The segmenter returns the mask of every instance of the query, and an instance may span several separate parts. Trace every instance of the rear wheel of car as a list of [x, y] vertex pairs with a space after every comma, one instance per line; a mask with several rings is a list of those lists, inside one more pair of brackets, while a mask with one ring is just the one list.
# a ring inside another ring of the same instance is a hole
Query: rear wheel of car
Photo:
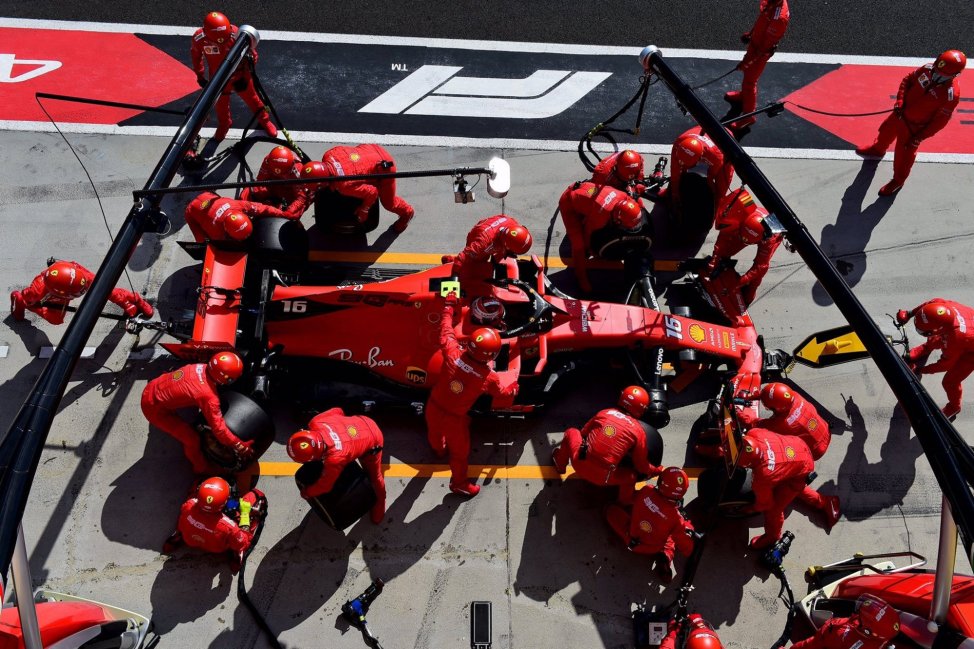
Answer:
[[307, 260], [310, 245], [308, 234], [300, 220], [294, 220], [270, 217], [256, 220], [253, 234], [250, 239], [252, 252], [269, 261], [301, 263]]
[[675, 232], [680, 241], [693, 241], [704, 238], [713, 226], [715, 218], [714, 207], [714, 196], [706, 176], [698, 173], [688, 172], [681, 178], [680, 185], [681, 212], [675, 215]]
[[254, 458], [249, 462], [243, 464], [232, 449], [223, 445], [216, 438], [201, 416], [198, 426], [201, 432], [201, 446], [203, 454], [207, 459], [231, 472], [238, 472], [259, 458], [271, 445], [275, 436], [275, 429], [273, 421], [267, 412], [251, 398], [238, 392], [227, 391], [220, 393], [220, 403], [226, 425], [242, 442], [253, 441]]
[[360, 223], [355, 216], [355, 211], [361, 206], [361, 201], [353, 197], [346, 196], [323, 187], [316, 193], [314, 218], [317, 225], [327, 231], [335, 234], [346, 235], [364, 234], [373, 231], [378, 227], [380, 211], [378, 200], [373, 204], [368, 213], [368, 218], [364, 223]]
[[664, 443], [661, 435], [655, 427], [644, 421], [639, 421], [645, 433], [646, 440], [647, 456], [649, 463], [655, 466], [660, 466], [663, 456], [663, 450]]
[[705, 469], [698, 478], [698, 495], [705, 502], [712, 505], [716, 504], [718, 512], [721, 516], [728, 518], [742, 518], [752, 515], [741, 511], [754, 504], [754, 495], [752, 489], [752, 472], [738, 468], [729, 479], [723, 466]]

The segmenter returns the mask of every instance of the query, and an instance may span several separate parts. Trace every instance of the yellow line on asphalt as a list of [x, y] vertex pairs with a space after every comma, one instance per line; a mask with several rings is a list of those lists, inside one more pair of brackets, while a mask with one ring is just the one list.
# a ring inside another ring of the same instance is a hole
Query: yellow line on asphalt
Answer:
[[[560, 477], [553, 466], [517, 465], [512, 466], [496, 465], [470, 465], [468, 472], [469, 478], [518, 479], [556, 479]], [[385, 478], [449, 478], [451, 473], [447, 464], [409, 464], [396, 463], [383, 465]], [[292, 462], [274, 462], [269, 461], [260, 463], [261, 476], [293, 476], [300, 465]], [[684, 469], [691, 479], [698, 477], [703, 469], [693, 467]], [[570, 476], [573, 472], [570, 466], [564, 477]]]
[[[441, 264], [442, 255], [433, 253], [359, 252], [324, 251], [313, 251], [308, 254], [311, 261], [324, 262], [378, 264], [396, 264], [434, 266]], [[676, 260], [659, 260], [654, 262], [654, 269], [658, 271], [676, 271], [680, 262]], [[572, 258], [550, 258], [548, 262], [548, 268], [562, 269], [572, 265]], [[594, 260], [588, 265], [593, 268], [620, 268], [622, 263], [603, 260]]]

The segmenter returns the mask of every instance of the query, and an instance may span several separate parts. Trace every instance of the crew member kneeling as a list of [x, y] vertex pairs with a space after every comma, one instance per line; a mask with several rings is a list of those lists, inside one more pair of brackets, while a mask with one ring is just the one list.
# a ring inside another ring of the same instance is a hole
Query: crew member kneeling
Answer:
[[382, 521], [385, 511], [386, 491], [382, 468], [383, 435], [376, 423], [370, 418], [362, 416], [346, 416], [341, 408], [336, 407], [319, 414], [310, 421], [307, 430], [301, 430], [292, 435], [287, 444], [287, 453], [293, 460], [302, 464], [318, 461], [323, 462], [323, 469], [320, 476], [313, 484], [305, 486], [301, 491], [301, 496], [306, 499], [313, 498], [329, 493], [347, 465], [357, 460], [362, 464], [376, 493], [376, 502], [371, 511], [371, 521], [377, 524]]
[[182, 504], [176, 531], [168, 538], [163, 547], [163, 554], [171, 554], [178, 546], [183, 544], [212, 553], [229, 552], [232, 572], [237, 572], [253, 539], [253, 535], [266, 511], [266, 498], [262, 492], [254, 489], [238, 499], [231, 500], [231, 488], [224, 478], [214, 477], [202, 482], [194, 495]]
[[791, 649], [883, 649], [893, 646], [889, 643], [900, 631], [900, 617], [898, 611], [883, 600], [873, 595], [861, 595], [857, 601], [855, 614], [846, 618], [830, 618], [816, 632], [814, 636], [793, 644]]

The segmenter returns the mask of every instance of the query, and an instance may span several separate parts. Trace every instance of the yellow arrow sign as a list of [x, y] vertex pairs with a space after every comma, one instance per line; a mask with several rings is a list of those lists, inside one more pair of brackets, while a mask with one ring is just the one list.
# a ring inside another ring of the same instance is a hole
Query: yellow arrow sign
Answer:
[[868, 358], [869, 354], [855, 331], [848, 325], [816, 333], [808, 337], [794, 350], [793, 355], [796, 362], [812, 367], [823, 367]]

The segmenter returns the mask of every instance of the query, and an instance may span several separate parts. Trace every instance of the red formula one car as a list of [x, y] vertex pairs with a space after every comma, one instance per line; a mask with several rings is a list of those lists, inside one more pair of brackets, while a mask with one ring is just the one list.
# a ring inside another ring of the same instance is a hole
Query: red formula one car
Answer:
[[[186, 359], [205, 357], [215, 349], [234, 348], [246, 356], [252, 393], [258, 396], [319, 399], [337, 386], [360, 385], [421, 404], [439, 372], [438, 335], [442, 308], [441, 285], [449, 279], [450, 263], [418, 272], [369, 270], [350, 276], [350, 270], [267, 256], [262, 249], [237, 250], [213, 243], [199, 248], [196, 255], [204, 260], [202, 284], [192, 329], [181, 343], [164, 344], [171, 353]], [[643, 277], [632, 286], [627, 304], [574, 299], [553, 288], [536, 257], [498, 264], [493, 282], [495, 294], [505, 306], [503, 349], [495, 365], [505, 381], [518, 381], [522, 387], [516, 401], [485, 403], [482, 411], [495, 414], [525, 413], [543, 405], [560, 376], [594, 358], [604, 360], [607, 350], [622, 352], [650, 388], [663, 369], [662, 354], [670, 353], [677, 366], [679, 355], [706, 358], [711, 365], [725, 364], [740, 390], [756, 389], [760, 385], [763, 356], [753, 324], [747, 318], [727, 326], [691, 319], [687, 310], [664, 314], [657, 306], [650, 276]], [[663, 387], [658, 382], [652, 411], [658, 428], [668, 421]], [[456, 326], [460, 340], [475, 327], [466, 306]], [[269, 237], [254, 236], [257, 243]]]

